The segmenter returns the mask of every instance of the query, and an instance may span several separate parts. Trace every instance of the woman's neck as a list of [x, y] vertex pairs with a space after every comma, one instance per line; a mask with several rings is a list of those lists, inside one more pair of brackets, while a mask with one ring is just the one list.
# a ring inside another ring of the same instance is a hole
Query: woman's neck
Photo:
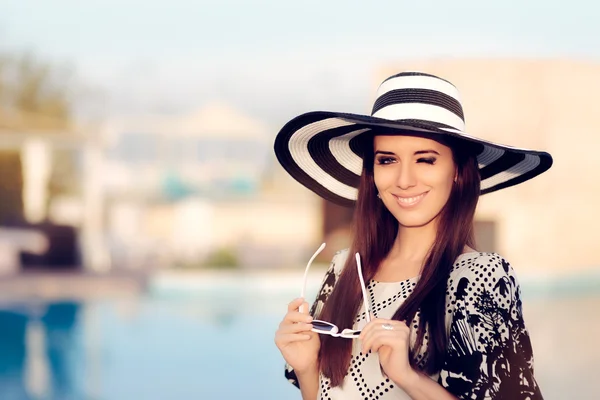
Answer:
[[424, 226], [418, 227], [407, 227], [399, 226], [398, 233], [396, 239], [388, 256], [388, 258], [407, 261], [418, 262], [422, 262], [429, 252], [435, 240], [436, 232], [435, 224], [432, 222]]
[[435, 240], [435, 227], [429, 227], [430, 224], [426, 226], [409, 228], [400, 226], [396, 239], [389, 253], [379, 266], [374, 279], [383, 282], [392, 282], [401, 281], [419, 275], [425, 260]]

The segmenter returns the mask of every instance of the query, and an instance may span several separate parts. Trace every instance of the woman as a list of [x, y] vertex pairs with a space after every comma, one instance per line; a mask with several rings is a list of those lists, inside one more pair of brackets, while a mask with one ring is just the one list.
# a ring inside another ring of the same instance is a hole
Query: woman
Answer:
[[[303, 297], [291, 302], [274, 339], [287, 363], [286, 376], [300, 388], [303, 399], [472, 399], [511, 399], [542, 398], [534, 377], [532, 347], [523, 319], [519, 285], [512, 267], [499, 254], [476, 252], [473, 237], [473, 219], [479, 196], [524, 182], [548, 170], [553, 162], [549, 153], [514, 148], [480, 140], [464, 133], [464, 118], [457, 90], [450, 82], [431, 75], [411, 72], [391, 76], [380, 85], [371, 116], [318, 111], [301, 115], [284, 126], [275, 140], [275, 151], [280, 163], [295, 179], [327, 200], [355, 208], [353, 238], [350, 250], [338, 252], [331, 263], [318, 296], [310, 311]], [[363, 297], [361, 281], [368, 283]], [[344, 335], [334, 332], [345, 327]]]

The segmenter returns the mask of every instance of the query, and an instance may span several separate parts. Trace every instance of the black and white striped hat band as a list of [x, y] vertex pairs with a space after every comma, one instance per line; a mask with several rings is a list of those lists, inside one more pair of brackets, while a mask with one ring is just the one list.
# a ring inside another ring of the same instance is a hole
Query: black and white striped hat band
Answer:
[[445, 140], [459, 141], [476, 149], [481, 178], [481, 193], [485, 194], [524, 182], [548, 170], [552, 164], [552, 157], [547, 152], [524, 149], [494, 143], [466, 134], [464, 115], [458, 91], [450, 82], [432, 75], [414, 72], [405, 72], [390, 77], [379, 86], [371, 116], [323, 111], [305, 113], [289, 121], [280, 131], [275, 140], [274, 149], [279, 162], [290, 175], [302, 184], [324, 198], [342, 205], [352, 206], [357, 198], [357, 189], [362, 171], [362, 151], [359, 138], [365, 133], [417, 135]]

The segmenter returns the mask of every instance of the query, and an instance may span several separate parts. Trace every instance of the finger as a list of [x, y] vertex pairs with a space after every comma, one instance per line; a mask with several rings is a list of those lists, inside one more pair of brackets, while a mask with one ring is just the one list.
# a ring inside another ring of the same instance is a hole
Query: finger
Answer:
[[[394, 347], [395, 343], [393, 342], [393, 338], [388, 338], [383, 335], [383, 334], [376, 337], [375, 337], [370, 346], [370, 351], [375, 353], [379, 351], [382, 346]], [[386, 339], [390, 339], [391, 340], [386, 340]]]
[[306, 341], [310, 340], [312, 336], [308, 334], [278, 333], [275, 337], [275, 342], [278, 347], [284, 347], [289, 344], [296, 342]]
[[400, 329], [409, 328], [409, 324], [406, 323], [406, 321], [402, 320], [398, 321], [394, 321]]
[[307, 309], [306, 302], [303, 302], [299, 307], [298, 311], [301, 313], [307, 313], [308, 310]]
[[369, 351], [373, 352], [377, 352], [382, 346], [388, 346], [394, 348], [398, 348], [404, 345], [405, 341], [402, 336], [397, 334], [392, 331], [377, 331], [369, 337], [368, 341], [364, 342], [363, 346], [364, 348], [363, 354]]
[[288, 304], [288, 308], [287, 310], [288, 312], [292, 311], [296, 311], [300, 308], [298, 307], [304, 303], [304, 299], [302, 298], [297, 298]]
[[[361, 332], [362, 338], [362, 342], [363, 353], [374, 350], [372, 345], [374, 338], [380, 335], [389, 333], [389, 336], [394, 337], [398, 337], [398, 340], [408, 341], [410, 330], [403, 322], [392, 320], [384, 320], [380, 319], [374, 321], [369, 327]], [[383, 328], [383, 324], [388, 324], [392, 325], [393, 329], [389, 330]]]
[[359, 335], [359, 339], [362, 340], [371, 332], [374, 326], [374, 319], [363, 326], [361, 330], [361, 334]]
[[363, 354], [364, 354], [368, 353], [371, 349], [371, 345], [373, 341], [375, 336], [377, 335], [377, 331], [376, 329], [372, 327], [366, 334], [363, 339], [361, 345]]
[[371, 345], [375, 337], [377, 336], [380, 331], [378, 329], [376, 325], [374, 325], [370, 327], [370, 328], [366, 333], [362, 341], [362, 348], [363, 354], [365, 354], [371, 350]]
[[375, 329], [382, 326], [385, 323], [391, 323], [395, 321], [391, 320], [387, 320], [379, 318], [375, 318], [368, 323], [362, 328], [360, 338], [358, 339], [365, 340], [366, 336], [368, 335]]
[[300, 306], [299, 311], [304, 314], [309, 314], [309, 304], [307, 302], [303, 302]]
[[313, 325], [308, 323], [297, 323], [293, 324], [288, 324], [281, 326], [278, 332], [285, 333], [293, 333], [310, 332], [313, 327]]
[[361, 330], [361, 332], [359, 336], [359, 341], [360, 339], [363, 343], [367, 341], [367, 340], [372, 334], [374, 328], [373, 325], [369, 324], [366, 324]]
[[292, 323], [307, 322], [311, 322], [313, 319], [313, 317], [309, 315], [301, 313], [297, 311], [292, 311], [287, 313], [284, 317], [284, 318], [283, 322]]
[[394, 321], [396, 320], [388, 322], [392, 325], [393, 329], [392, 330], [406, 335], [410, 334], [410, 329], [408, 325], [403, 321]]
[[390, 320], [378, 318], [373, 320], [364, 327], [370, 326], [371, 328], [369, 329], [383, 329], [383, 325], [390, 325], [394, 328], [391, 330], [399, 330], [408, 329], [408, 327], [404, 321]]

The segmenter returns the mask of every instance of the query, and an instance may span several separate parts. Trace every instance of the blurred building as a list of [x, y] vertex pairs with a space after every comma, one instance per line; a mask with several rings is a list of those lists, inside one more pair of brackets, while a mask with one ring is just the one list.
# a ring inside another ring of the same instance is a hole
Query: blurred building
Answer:
[[483, 250], [495, 251], [506, 257], [518, 270], [537, 273], [554, 272], [566, 272], [600, 266], [600, 252], [597, 247], [599, 242], [600, 206], [600, 159], [597, 155], [600, 148], [600, 63], [554, 59], [538, 60], [517, 59], [459, 60], [434, 59], [396, 62], [382, 67], [374, 78], [374, 88], [386, 77], [403, 70], [416, 70], [432, 73], [450, 80], [460, 89], [465, 113], [467, 131], [476, 136], [517, 147], [545, 150], [553, 155], [554, 165], [548, 172], [524, 184], [481, 197], [476, 217], [479, 241]]
[[269, 142], [268, 138], [269, 130], [261, 123], [225, 105], [211, 104], [189, 115], [179, 116], [157, 116], [153, 115], [111, 122], [111, 143], [107, 153], [107, 189], [114, 193], [157, 198], [177, 199], [191, 193], [201, 193], [212, 198], [224, 195], [251, 193], [256, 191], [267, 160]]
[[272, 154], [273, 130], [262, 123], [224, 104], [211, 104], [187, 116], [152, 116], [116, 121], [111, 124], [103, 169], [108, 226], [107, 233], [115, 263], [147, 265], [153, 263], [194, 265], [204, 262], [215, 252], [235, 256], [242, 265], [261, 267], [295, 265], [305, 258], [319, 236], [321, 219], [318, 200], [305, 201], [307, 196], [302, 190], [282, 178]]

